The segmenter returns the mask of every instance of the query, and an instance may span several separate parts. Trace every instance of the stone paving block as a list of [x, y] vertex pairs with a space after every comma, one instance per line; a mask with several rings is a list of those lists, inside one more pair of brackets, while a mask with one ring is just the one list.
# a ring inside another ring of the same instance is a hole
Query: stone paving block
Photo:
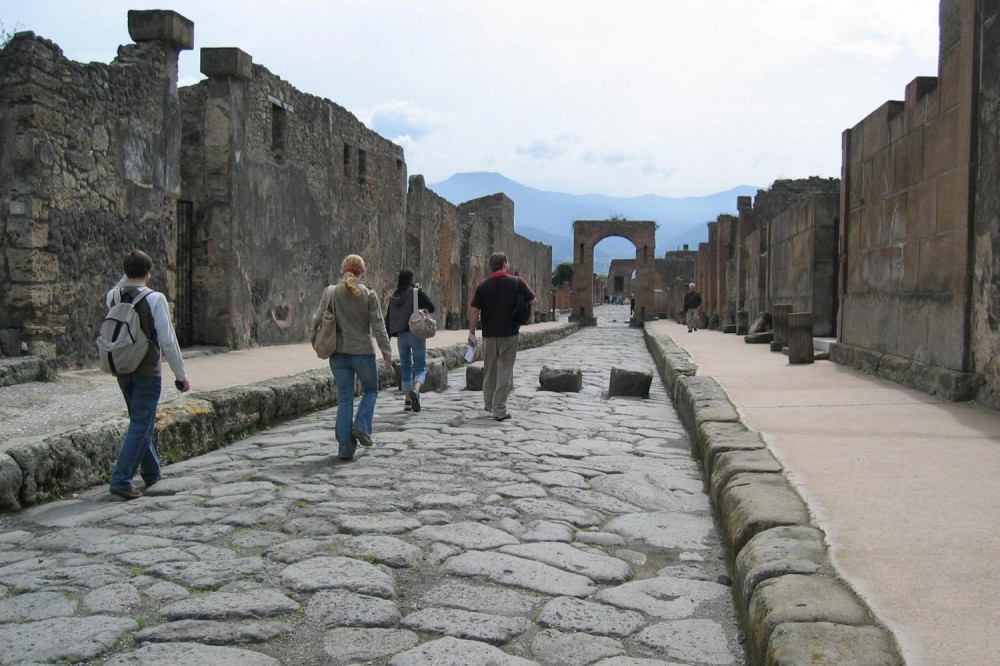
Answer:
[[395, 655], [387, 661], [388, 666], [424, 666], [461, 664], [491, 666], [534, 666], [536, 662], [510, 655], [498, 648], [484, 643], [448, 637], [424, 643], [415, 648]]
[[725, 545], [731, 556], [735, 556], [755, 534], [774, 527], [789, 525], [809, 525], [809, 512], [801, 498], [794, 490], [783, 474], [742, 473], [734, 476], [720, 494], [718, 504]]
[[376, 628], [337, 628], [326, 632], [324, 636], [324, 649], [333, 664], [369, 663], [373, 660], [390, 656], [411, 649], [419, 643], [418, 634], [407, 630]]
[[608, 397], [619, 396], [642, 397], [648, 397], [652, 382], [652, 375], [650, 371], [619, 367], [612, 367], [610, 374], [608, 393]]
[[593, 636], [577, 632], [564, 633], [554, 629], [546, 629], [537, 633], [532, 640], [531, 647], [532, 654], [544, 663], [559, 666], [575, 666], [579, 664], [591, 664], [602, 658], [624, 655], [626, 650], [620, 640], [602, 636]]
[[719, 493], [737, 473], [779, 473], [783, 471], [783, 466], [767, 448], [750, 450], [724, 452], [716, 457], [708, 483], [712, 500], [717, 503]]
[[193, 642], [182, 642], [147, 645], [130, 653], [118, 655], [106, 662], [105, 666], [205, 666], [209, 664], [213, 666], [280, 666], [280, 662], [272, 657], [247, 649], [218, 646], [201, 645]]
[[787, 574], [799, 574], [830, 573], [832, 569], [829, 564], [822, 531], [812, 526], [789, 526], [770, 529], [759, 533], [749, 540], [736, 557], [733, 568], [738, 613], [744, 613], [756, 587], [761, 581]]
[[803, 664], [821, 664], [833, 666], [904, 666], [904, 662], [890, 634], [879, 626], [853, 626], [823, 622], [792, 622], [779, 625], [771, 634], [764, 662], [765, 666], [799, 666]]
[[418, 610], [405, 616], [400, 623], [401, 627], [423, 633], [453, 636], [457, 638], [470, 639], [496, 645], [504, 644], [531, 628], [531, 623], [524, 617], [508, 617], [497, 614], [446, 608], [428, 608]]
[[579, 367], [567, 368], [544, 365], [539, 374], [539, 380], [540, 390], [559, 392], [579, 392], [582, 388], [582, 372]]
[[29, 662], [80, 662], [95, 658], [109, 650], [128, 633], [136, 630], [137, 624], [133, 619], [93, 615], [82, 617], [62, 617], [33, 622], [9, 624], [0, 626], [0, 654], [4, 664], [17, 664]]
[[747, 613], [748, 645], [751, 663], [762, 663], [772, 632], [780, 625], [787, 623], [830, 622], [837, 624], [857, 626], [871, 624], [869, 612], [849, 589], [837, 579], [820, 575], [806, 575], [790, 574], [760, 582], [751, 598]]
[[484, 368], [483, 362], [477, 361], [466, 366], [466, 390], [475, 391], [481, 391], [483, 386]]
[[208, 645], [233, 645], [251, 643], [262, 643], [292, 632], [295, 628], [292, 623], [272, 620], [254, 621], [178, 620], [142, 629], [135, 634], [136, 643], [168, 643], [191, 642]]

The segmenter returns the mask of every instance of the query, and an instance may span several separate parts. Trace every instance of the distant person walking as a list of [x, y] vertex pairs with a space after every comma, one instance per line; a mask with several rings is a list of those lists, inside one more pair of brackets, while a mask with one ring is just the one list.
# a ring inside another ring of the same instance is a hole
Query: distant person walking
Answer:
[[698, 330], [699, 317], [698, 308], [700, 307], [702, 300], [701, 294], [697, 291], [695, 283], [689, 283], [688, 290], [685, 294], [683, 302], [683, 310], [687, 326], [689, 332]]
[[477, 323], [482, 322], [484, 373], [483, 382], [484, 406], [498, 422], [511, 418], [507, 406], [507, 399], [513, 383], [513, 373], [520, 325], [513, 318], [518, 295], [522, 297], [529, 307], [536, 305], [535, 295], [520, 277], [509, 274], [509, 266], [505, 252], [496, 252], [489, 257], [489, 265], [492, 273], [477, 286], [470, 303], [469, 344], [475, 348]]
[[[374, 350], [376, 340], [387, 369], [392, 369], [391, 347], [378, 297], [374, 291], [361, 282], [365, 269], [364, 259], [352, 253], [343, 260], [341, 282], [331, 288], [330, 306], [336, 316], [337, 346], [329, 361], [337, 392], [336, 436], [339, 445], [338, 458], [343, 461], [352, 461], [358, 444], [372, 446], [372, 425], [379, 384], [379, 379]], [[362, 389], [362, 394], [356, 415], [354, 411], [355, 378], [359, 379]], [[314, 317], [314, 321], [323, 316], [323, 299]]]
[[409, 320], [414, 311], [414, 297], [417, 296], [417, 308], [426, 310], [432, 314], [435, 310], [435, 306], [429, 297], [413, 279], [412, 271], [404, 269], [398, 274], [396, 290], [389, 300], [386, 322], [386, 327], [390, 338], [396, 337], [401, 369], [401, 389], [405, 394], [404, 411], [421, 412], [420, 391], [426, 379], [426, 340], [415, 335], [410, 331]]
[[139, 317], [139, 326], [149, 342], [148, 350], [133, 373], [115, 374], [126, 404], [129, 416], [129, 425], [111, 477], [110, 493], [128, 500], [140, 497], [143, 491], [133, 486], [132, 480], [138, 469], [147, 489], [160, 480], [161, 468], [152, 438], [156, 420], [156, 411], [162, 388], [161, 371], [161, 354], [165, 356], [175, 377], [177, 389], [184, 393], [191, 388], [171, 321], [166, 296], [147, 287], [152, 265], [151, 257], [139, 250], [132, 250], [125, 257], [123, 263], [125, 276], [105, 295], [105, 302], [109, 308], [120, 302], [136, 303], [134, 313]]
[[634, 292], [632, 292], [630, 298], [630, 317], [634, 317], [635, 313], [635, 307], [636, 301]]

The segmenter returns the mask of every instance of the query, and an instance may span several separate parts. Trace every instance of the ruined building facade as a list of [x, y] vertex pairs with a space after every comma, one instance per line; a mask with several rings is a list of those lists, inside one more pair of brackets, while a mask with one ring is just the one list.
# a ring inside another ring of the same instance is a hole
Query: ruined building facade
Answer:
[[171, 11], [129, 11], [129, 34], [136, 43], [122, 47], [111, 65], [69, 62], [55, 44], [26, 32], [16, 36], [0, 54], [0, 185], [4, 205], [0, 221], [0, 351], [15, 356], [21, 346], [61, 367], [93, 363], [95, 326], [104, 313], [101, 296], [120, 276], [122, 255], [134, 246], [144, 249], [155, 261], [151, 285], [168, 295], [182, 344], [211, 344], [233, 348], [304, 341], [323, 286], [338, 278], [341, 259], [350, 252], [362, 255], [367, 263], [366, 281], [385, 301], [401, 268], [410, 268], [435, 301], [439, 326], [457, 328], [466, 324], [468, 296], [488, 271], [486, 260], [494, 250], [507, 251], [512, 268], [536, 288], [541, 313], [548, 311], [551, 248], [514, 234], [512, 201], [500, 194], [454, 206], [426, 188], [422, 176], [408, 177], [402, 148], [372, 131], [338, 104], [295, 89], [237, 48], [201, 49], [201, 69], [207, 78], [195, 85], [177, 89], [178, 51], [194, 47], [193, 23]]
[[1000, 407], [1000, 186], [1000, 2], [989, 0], [942, 0], [939, 7], [940, 41], [938, 76], [916, 78], [906, 87], [903, 101], [889, 101], [843, 134], [842, 178], [777, 181], [754, 198], [738, 198], [738, 216], [723, 215], [709, 225], [709, 241], [699, 246], [695, 269], [704, 299], [703, 312], [709, 324], [731, 332], [742, 332], [748, 321], [777, 304], [791, 304], [793, 311], [811, 312], [815, 335], [837, 337], [831, 353], [835, 360], [950, 399], [973, 399]]

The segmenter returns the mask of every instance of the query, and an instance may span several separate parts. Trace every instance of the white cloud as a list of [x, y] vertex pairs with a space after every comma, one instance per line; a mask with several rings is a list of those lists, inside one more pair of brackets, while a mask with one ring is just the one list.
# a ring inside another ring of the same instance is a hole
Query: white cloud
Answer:
[[389, 138], [407, 137], [413, 141], [417, 141], [431, 132], [444, 126], [443, 119], [430, 108], [420, 106], [410, 100], [394, 100], [376, 105], [371, 110], [368, 124], [373, 130]]

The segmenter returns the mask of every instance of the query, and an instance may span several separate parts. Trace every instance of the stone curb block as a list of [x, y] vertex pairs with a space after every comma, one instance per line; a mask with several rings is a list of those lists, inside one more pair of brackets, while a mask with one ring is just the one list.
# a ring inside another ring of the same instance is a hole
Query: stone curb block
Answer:
[[805, 664], [840, 664], [856, 666], [904, 666], [904, 662], [897, 652], [892, 638], [886, 630], [876, 626], [853, 626], [822, 622], [803, 623], [797, 622], [782, 624], [776, 627], [770, 637], [764, 663], [768, 666], [799, 666]]
[[[328, 408], [336, 404], [335, 390], [329, 369], [318, 369], [253, 384], [191, 394], [161, 405], [158, 410], [154, 441], [163, 462], [169, 464], [217, 449], [240, 437], [245, 436], [277, 422]], [[16, 447], [0, 455], [0, 509], [12, 510], [55, 499], [66, 493], [107, 483], [128, 425], [128, 418], [119, 417], [94, 423], [32, 443]], [[518, 342], [521, 349], [537, 347], [570, 335], [579, 329], [575, 323], [536, 332], [522, 332]], [[464, 365], [465, 344], [434, 349], [435, 372]], [[380, 387], [387, 389], [396, 385], [395, 373], [379, 364]]]
[[692, 446], [695, 452], [696, 459], [701, 463], [706, 484], [713, 474], [716, 461], [721, 454], [731, 451], [751, 451], [765, 449], [766, 445], [757, 432], [746, 429], [742, 422], [719, 422], [710, 421], [700, 424], [692, 438]]
[[731, 570], [738, 617], [748, 639], [749, 663], [787, 666], [820, 663], [860, 666], [902, 666], [903, 662], [892, 635], [879, 625], [863, 603], [838, 578], [829, 561], [822, 531], [809, 524], [809, 509], [785, 477], [779, 462], [775, 459], [758, 433], [747, 429], [721, 387], [712, 378], [698, 377], [687, 353], [668, 338], [647, 329], [645, 338], [665, 384], [670, 387], [678, 414], [690, 435], [693, 457], [701, 466], [722, 533]]
[[774, 527], [794, 525], [809, 525], [809, 512], [804, 502], [792, 487], [783, 474], [741, 473], [732, 477], [728, 484], [719, 494], [718, 508], [724, 535], [724, 544], [730, 556], [734, 558], [754, 535]]
[[689, 433], [696, 432], [703, 423], [711, 421], [722, 422], [739, 422], [738, 413], [717, 381], [710, 377], [695, 376], [691, 377], [684, 376], [678, 379], [675, 394], [675, 405], [682, 422]]
[[821, 573], [833, 574], [829, 564], [822, 531], [812, 526], [787, 526], [774, 528], [759, 533], [750, 539], [734, 560], [732, 569], [737, 612], [741, 618], [745, 618], [749, 603], [757, 587], [762, 581], [788, 574], [810, 574]]
[[722, 453], [714, 460], [710, 477], [706, 477], [709, 488], [710, 496], [714, 504], [718, 504], [720, 493], [736, 475], [744, 473], [779, 473], [783, 471], [783, 467], [770, 451], [765, 448], [746, 451], [729, 451]]
[[695, 376], [698, 368], [691, 360], [689, 355], [672, 340], [664, 334], [646, 328], [645, 338], [647, 347], [659, 372], [661, 378], [667, 387], [669, 393], [672, 398], [675, 394], [677, 378], [684, 376]]
[[[819, 575], [806, 575], [790, 574], [761, 582], [751, 600], [747, 613], [747, 623], [752, 629], [747, 639], [751, 664], [763, 663], [769, 640], [776, 627], [788, 623], [830, 622], [837, 624], [857, 626], [871, 625], [871, 618], [869, 612], [848, 588], [835, 578]], [[834, 663], [854, 663], [839, 661]]]

